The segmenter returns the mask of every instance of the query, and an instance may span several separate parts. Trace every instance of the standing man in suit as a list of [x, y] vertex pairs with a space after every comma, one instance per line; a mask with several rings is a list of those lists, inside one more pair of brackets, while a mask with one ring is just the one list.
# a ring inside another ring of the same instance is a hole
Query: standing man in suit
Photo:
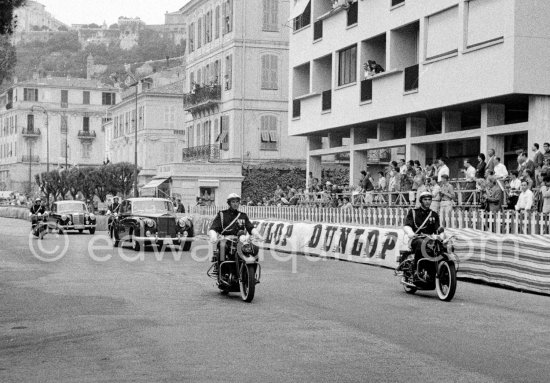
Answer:
[[485, 172], [490, 171], [492, 171], [493, 172], [495, 167], [497, 164], [496, 158], [495, 155], [495, 150], [493, 149], [489, 149], [488, 152], [489, 159], [487, 161], [487, 165], [485, 171]]

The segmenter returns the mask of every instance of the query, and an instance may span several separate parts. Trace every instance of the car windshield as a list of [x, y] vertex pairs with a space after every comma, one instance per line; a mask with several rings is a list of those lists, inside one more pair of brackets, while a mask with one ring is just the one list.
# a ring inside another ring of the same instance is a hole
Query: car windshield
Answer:
[[85, 204], [84, 203], [76, 202], [73, 202], [69, 203], [57, 204], [57, 212], [70, 212], [74, 211], [81, 212], [87, 212], [87, 209]]
[[172, 202], [168, 201], [158, 200], [149, 200], [147, 201], [136, 201], [132, 202], [133, 208], [133, 213], [160, 213], [173, 212], [173, 206]]

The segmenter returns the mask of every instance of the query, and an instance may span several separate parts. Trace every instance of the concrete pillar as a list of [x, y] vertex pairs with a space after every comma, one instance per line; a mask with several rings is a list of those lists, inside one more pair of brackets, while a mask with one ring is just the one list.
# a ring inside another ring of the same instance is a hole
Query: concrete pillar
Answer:
[[550, 96], [530, 96], [529, 101], [529, 111], [528, 134], [528, 146], [529, 148], [535, 143], [539, 143], [541, 150], [544, 142], [550, 142]]
[[426, 135], [426, 118], [408, 117], [406, 121], [406, 138], [415, 137]]
[[406, 156], [405, 154], [406, 161], [412, 160], [416, 160], [420, 161], [421, 164], [424, 165], [426, 161], [426, 150], [424, 146], [424, 145], [413, 144], [407, 143], [406, 146]]
[[366, 170], [368, 160], [367, 151], [356, 151], [352, 149], [350, 153], [349, 184], [352, 185], [357, 185], [358, 181], [360, 178], [360, 170]]
[[306, 162], [307, 171], [306, 184], [306, 188], [309, 188], [309, 180], [310, 182], [309, 174], [311, 171], [313, 178], [317, 178], [321, 180], [322, 169], [321, 164], [321, 156], [312, 156], [308, 154]]
[[[505, 121], [505, 106], [502, 104], [482, 104], [481, 111], [481, 124], [480, 147], [480, 152], [487, 155], [488, 149], [495, 149], [497, 156], [503, 156], [504, 148], [504, 139], [490, 138], [487, 134], [487, 128], [490, 127], [504, 125]], [[502, 143], [502, 148], [499, 147]]]
[[442, 133], [456, 132], [461, 130], [461, 112], [455, 111], [443, 111], [442, 129]]
[[394, 137], [394, 124], [390, 123], [378, 123], [378, 129], [377, 127], [378, 133], [378, 139], [379, 141], [392, 140]]

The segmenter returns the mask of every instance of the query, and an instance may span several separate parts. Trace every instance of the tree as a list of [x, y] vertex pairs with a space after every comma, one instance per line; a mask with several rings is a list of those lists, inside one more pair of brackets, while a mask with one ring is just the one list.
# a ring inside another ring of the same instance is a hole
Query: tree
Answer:
[[125, 196], [129, 195], [133, 188], [134, 178], [134, 173], [135, 165], [127, 162], [122, 162], [110, 165], [112, 164], [106, 165], [112, 168], [113, 176], [113, 184], [116, 185], [116, 190], [111, 190], [115, 194], [118, 192], [122, 193]]
[[35, 175], [35, 180], [40, 190], [45, 196], [48, 201], [50, 200], [50, 195], [55, 200], [57, 200], [59, 181], [58, 183], [59, 173], [55, 171], [45, 172]]
[[68, 174], [65, 179], [67, 183], [68, 191], [74, 200], [76, 199], [78, 194], [81, 190], [81, 186], [83, 182], [84, 174], [77, 168], [72, 168], [64, 171]]
[[81, 170], [82, 177], [82, 181], [80, 186], [82, 194], [86, 200], [92, 200], [95, 194], [95, 186], [93, 174], [96, 170], [92, 168], [85, 168]]
[[112, 168], [107, 165], [103, 165], [103, 166], [94, 170], [89, 176], [93, 179], [93, 183], [95, 186], [95, 194], [97, 195], [101, 202], [105, 202], [110, 191], [109, 188], [110, 184], [112, 184], [113, 174], [108, 169]]
[[0, 0], [0, 35], [8, 35], [12, 34], [16, 26], [16, 21], [14, 15], [14, 10], [26, 4], [26, 0]]
[[109, 29], [119, 29], [119, 25], [116, 23], [112, 24], [109, 26]]
[[10, 44], [7, 36], [0, 36], [0, 86], [6, 78], [8, 80], [11, 76], [15, 67], [17, 60], [15, 47]]

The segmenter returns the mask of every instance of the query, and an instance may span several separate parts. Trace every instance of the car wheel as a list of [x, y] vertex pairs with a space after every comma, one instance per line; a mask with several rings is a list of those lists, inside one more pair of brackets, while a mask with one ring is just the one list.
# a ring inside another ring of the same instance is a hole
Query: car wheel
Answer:
[[134, 251], [139, 251], [141, 246], [139, 242], [135, 240], [134, 231], [132, 230], [130, 234], [131, 238], [131, 246]]

